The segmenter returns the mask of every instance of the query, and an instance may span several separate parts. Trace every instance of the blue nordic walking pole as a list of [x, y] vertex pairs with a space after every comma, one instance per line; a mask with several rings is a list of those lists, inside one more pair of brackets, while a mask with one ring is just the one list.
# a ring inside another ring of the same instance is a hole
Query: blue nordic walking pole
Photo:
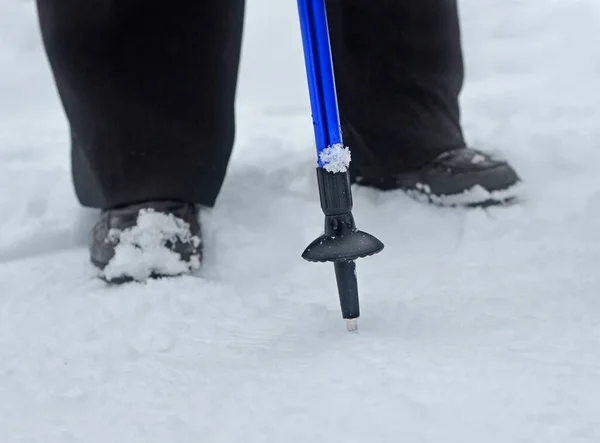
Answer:
[[324, 234], [311, 243], [303, 253], [303, 258], [312, 262], [333, 262], [335, 271], [343, 319], [346, 319], [348, 330], [353, 331], [357, 329], [357, 319], [360, 314], [355, 260], [380, 252], [384, 246], [378, 239], [367, 233], [357, 230], [351, 210], [353, 206], [349, 171], [350, 153], [343, 143], [336, 92], [325, 5], [325, 0], [298, 0], [298, 6], [301, 30], [318, 158], [317, 177], [319, 188], [321, 207], [325, 215], [325, 227]]

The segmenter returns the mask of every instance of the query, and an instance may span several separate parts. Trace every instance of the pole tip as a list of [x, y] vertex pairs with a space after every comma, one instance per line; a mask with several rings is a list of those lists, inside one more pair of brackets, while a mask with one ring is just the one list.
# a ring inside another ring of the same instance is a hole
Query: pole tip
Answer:
[[346, 319], [346, 323], [347, 329], [350, 333], [351, 332], [357, 331], [358, 327], [358, 321], [355, 317], [355, 319]]

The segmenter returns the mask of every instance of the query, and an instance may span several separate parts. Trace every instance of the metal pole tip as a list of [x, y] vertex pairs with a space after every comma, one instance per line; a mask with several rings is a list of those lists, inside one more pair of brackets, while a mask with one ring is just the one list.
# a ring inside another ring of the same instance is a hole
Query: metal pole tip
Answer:
[[346, 322], [347, 329], [350, 333], [351, 332], [357, 331], [358, 327], [358, 321], [355, 317], [355, 319], [347, 319]]

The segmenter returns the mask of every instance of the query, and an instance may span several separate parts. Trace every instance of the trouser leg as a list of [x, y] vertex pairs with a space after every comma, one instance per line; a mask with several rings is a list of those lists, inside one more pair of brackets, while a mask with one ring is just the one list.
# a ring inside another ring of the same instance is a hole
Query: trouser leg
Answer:
[[419, 168], [441, 153], [465, 145], [460, 124], [459, 97], [463, 82], [463, 64], [457, 0], [327, 0], [328, 16], [344, 140], [352, 150], [354, 175], [378, 177]]
[[85, 207], [107, 208], [151, 200], [168, 199], [187, 201], [209, 206], [213, 205], [223, 182], [234, 139], [234, 105], [243, 22], [244, 0], [99, 0], [38, 0], [37, 4], [44, 43], [62, 103], [71, 128], [72, 144], [72, 173], [77, 196]]

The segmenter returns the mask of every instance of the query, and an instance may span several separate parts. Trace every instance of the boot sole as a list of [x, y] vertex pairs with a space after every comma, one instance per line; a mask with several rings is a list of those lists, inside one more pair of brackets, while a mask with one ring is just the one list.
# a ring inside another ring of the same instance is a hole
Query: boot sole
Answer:
[[[519, 195], [519, 191], [522, 183], [518, 182], [506, 188], [493, 191], [488, 191], [481, 189], [477, 191], [471, 190], [466, 191], [460, 194], [453, 194], [440, 196], [431, 194], [418, 189], [402, 189], [406, 194], [415, 200], [424, 203], [428, 203], [440, 207], [444, 207], [455, 208], [459, 207], [468, 208], [484, 208], [497, 206], [498, 207], [512, 206], [521, 202]], [[480, 198], [469, 200], [469, 194], [475, 192], [479, 192]]]

